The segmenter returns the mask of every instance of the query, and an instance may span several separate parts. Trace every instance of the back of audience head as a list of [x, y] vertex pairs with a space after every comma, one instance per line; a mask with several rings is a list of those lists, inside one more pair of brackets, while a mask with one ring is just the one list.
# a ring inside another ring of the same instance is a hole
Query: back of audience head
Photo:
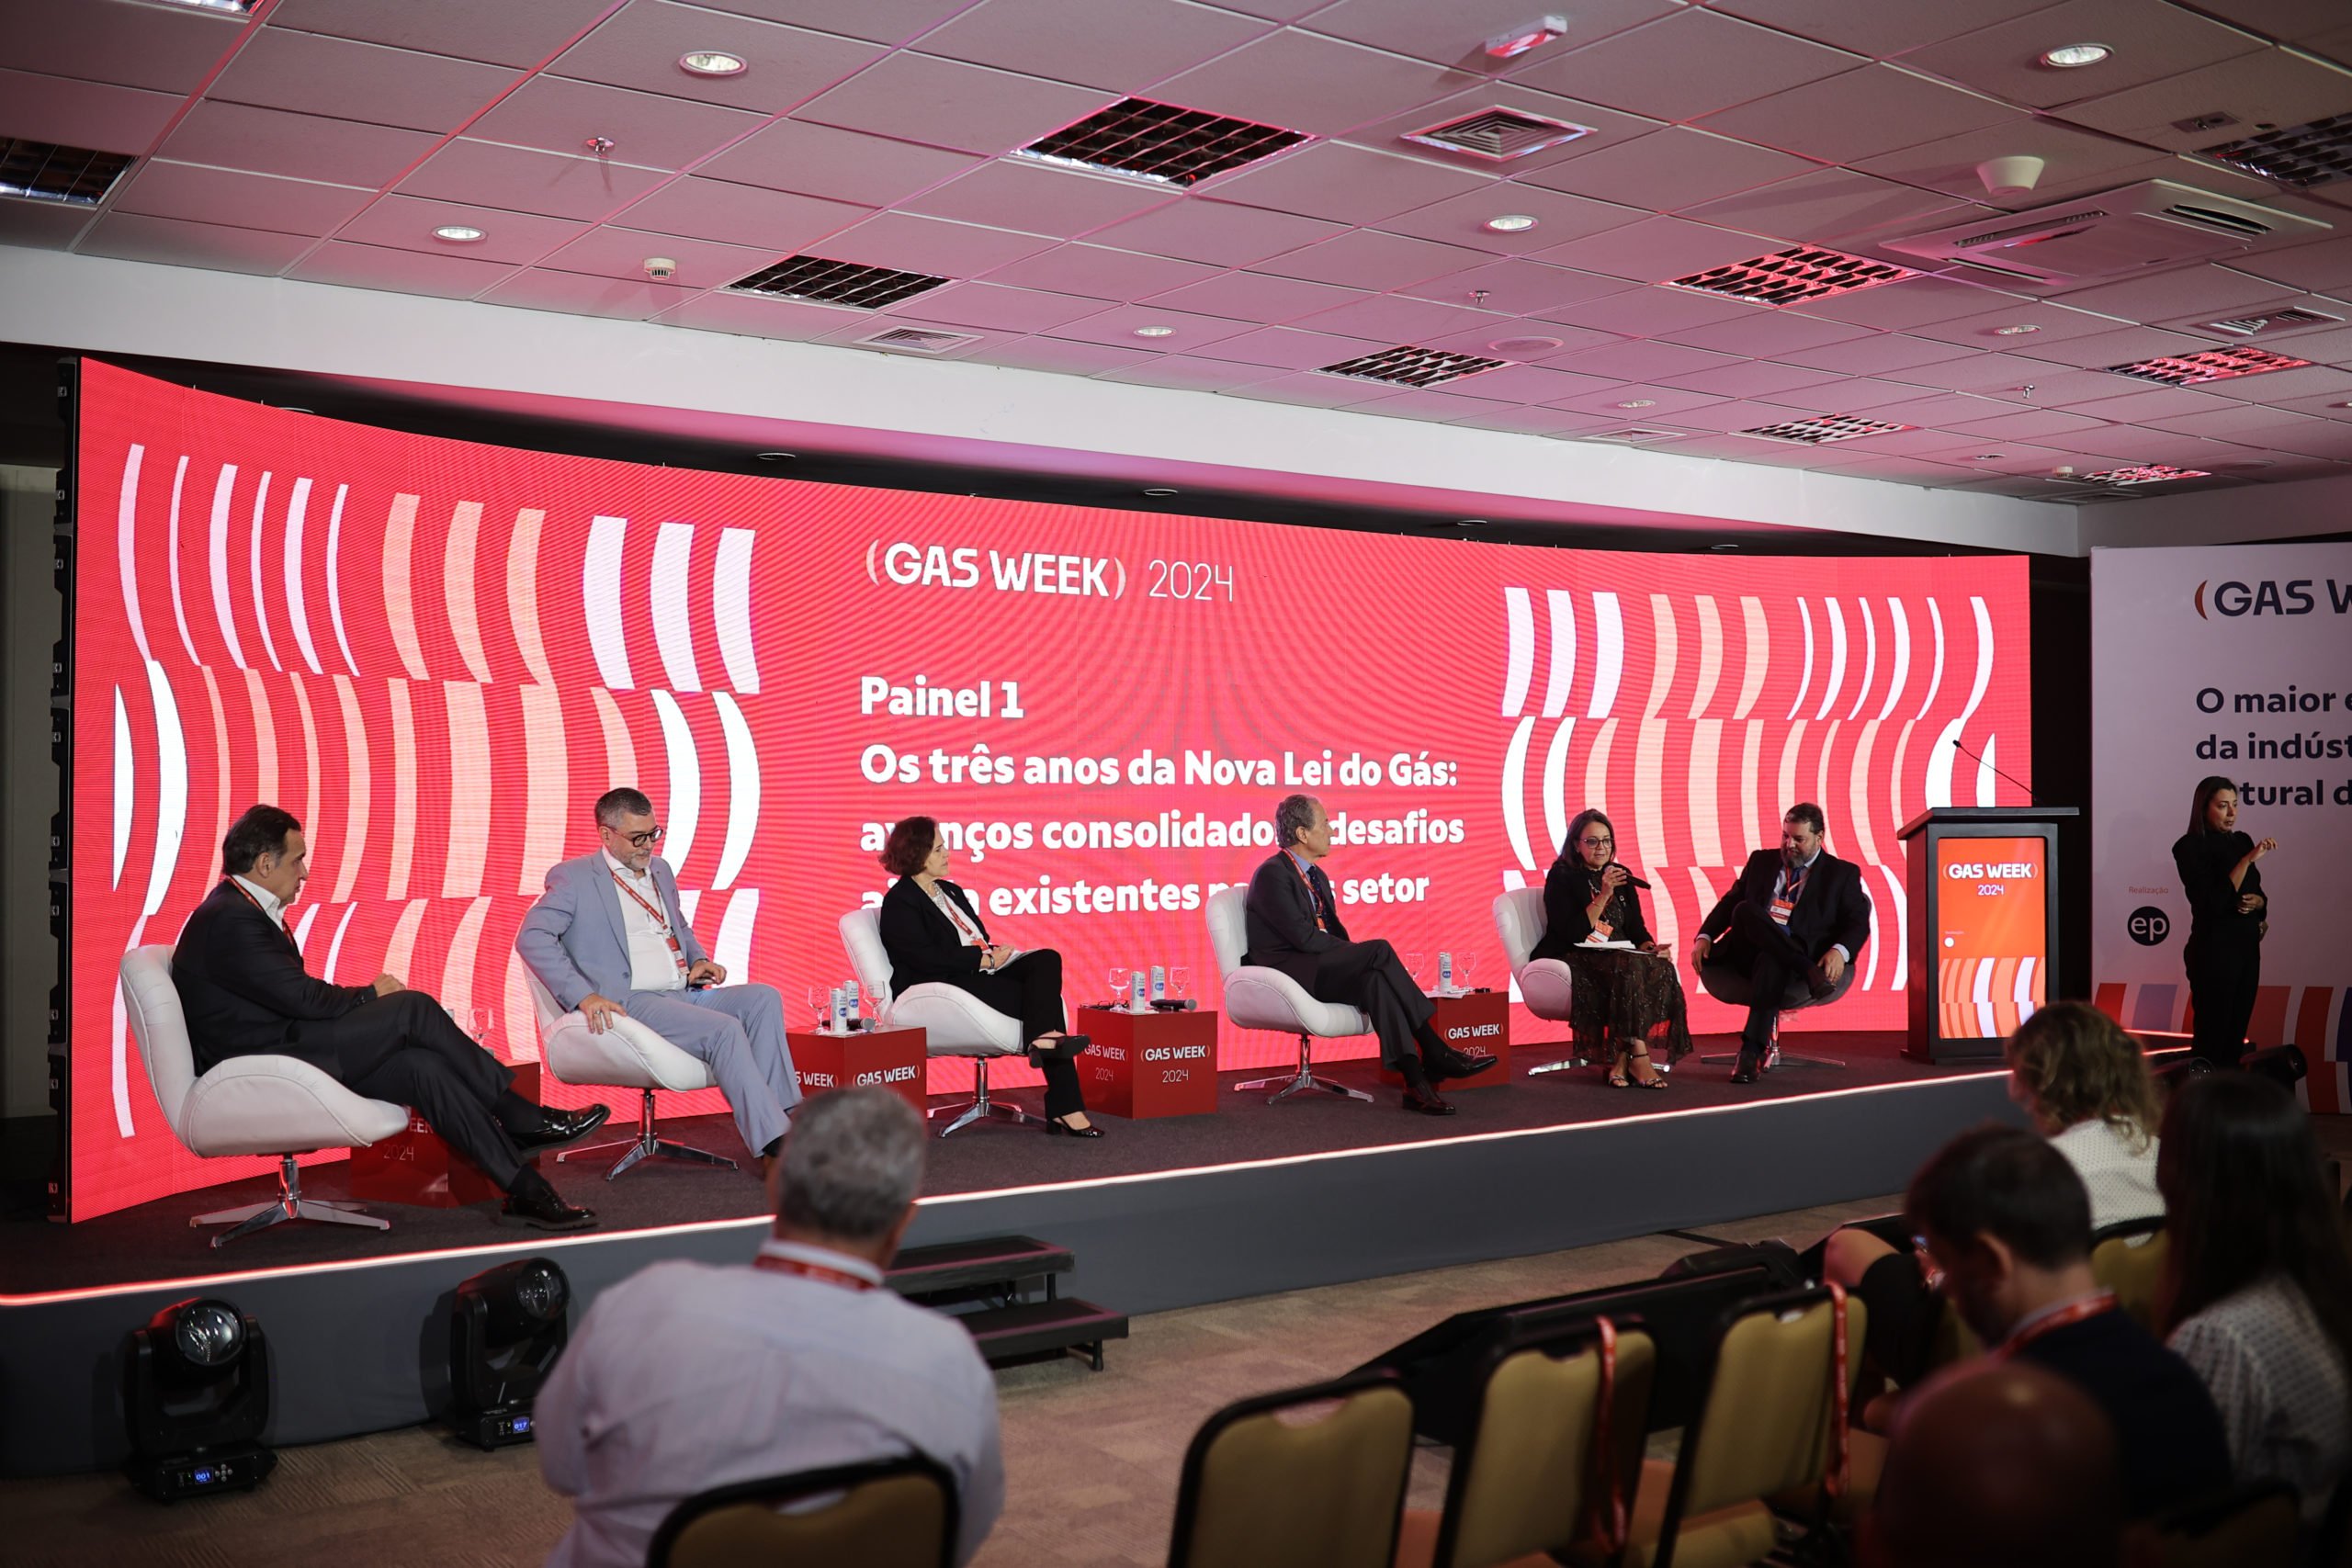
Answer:
[[922, 1120], [905, 1100], [889, 1089], [868, 1086], [817, 1096], [797, 1109], [776, 1169], [776, 1233], [780, 1238], [826, 1246], [887, 1262], [910, 1220], [923, 1173], [925, 1139]]
[[1973, 1329], [1989, 1344], [2003, 1339], [2017, 1321], [2057, 1290], [2079, 1285], [2087, 1275], [2091, 1232], [2089, 1196], [2070, 1162], [2045, 1140], [2024, 1129], [1989, 1125], [1960, 1134], [1931, 1156], [1914, 1178], [1906, 1197], [1905, 1213], [1945, 1272], [1947, 1294]]
[[1868, 1568], [2114, 1568], [2123, 1560], [2124, 1503], [2115, 1434], [2104, 1412], [2078, 1387], [2029, 1361], [1976, 1359], [1946, 1369], [1921, 1384], [1902, 1404], [1871, 1510], [1861, 1524], [1861, 1559]]
[[2156, 1133], [2160, 1113], [2154, 1082], [2140, 1045], [2112, 1018], [2088, 1003], [2064, 999], [2034, 1012], [2007, 1041], [2004, 1053], [2011, 1071], [2011, 1097], [2032, 1115], [2045, 1136], [2088, 1121], [2102, 1121], [2127, 1135], [2139, 1149]]
[[2166, 1329], [2270, 1274], [2282, 1274], [2299, 1288], [2347, 1362], [2352, 1362], [2352, 1266], [2335, 1195], [2326, 1190], [2319, 1149], [2307, 1115], [2292, 1095], [2268, 1080], [2243, 1073], [2216, 1073], [2194, 1077], [2173, 1095], [2163, 1122], [2157, 1183], [2166, 1204], [2168, 1242], [2162, 1320]]

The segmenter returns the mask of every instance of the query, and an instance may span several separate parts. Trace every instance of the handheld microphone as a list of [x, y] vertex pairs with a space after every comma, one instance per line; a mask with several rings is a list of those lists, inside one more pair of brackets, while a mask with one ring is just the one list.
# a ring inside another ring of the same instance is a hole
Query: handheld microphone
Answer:
[[2034, 793], [2030, 786], [2018, 780], [1996, 765], [1988, 764], [1983, 757], [1968, 749], [1955, 737], [1951, 743], [1955, 750], [1984, 766], [1990, 766], [1995, 774], [2026, 793], [2030, 800]]
[[1638, 889], [1646, 890], [1651, 889], [1651, 885], [1621, 863], [1613, 861], [1604, 870], [1611, 867], [1623, 871], [1631, 886]]

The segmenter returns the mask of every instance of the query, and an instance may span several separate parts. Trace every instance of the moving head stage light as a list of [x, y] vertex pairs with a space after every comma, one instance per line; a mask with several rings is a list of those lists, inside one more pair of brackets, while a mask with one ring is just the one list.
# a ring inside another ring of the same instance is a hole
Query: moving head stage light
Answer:
[[485, 1450], [534, 1440], [532, 1402], [568, 1340], [569, 1281], [560, 1268], [546, 1258], [532, 1258], [505, 1264], [472, 1277], [458, 1287], [451, 1322], [451, 1426], [460, 1438]]
[[276, 1454], [258, 1441], [269, 1416], [270, 1368], [267, 1342], [256, 1320], [219, 1298], [192, 1298], [159, 1311], [145, 1326], [133, 1332], [125, 1369], [125, 1416], [132, 1455], [125, 1469], [140, 1491], [160, 1501], [254, 1487], [276, 1467]]

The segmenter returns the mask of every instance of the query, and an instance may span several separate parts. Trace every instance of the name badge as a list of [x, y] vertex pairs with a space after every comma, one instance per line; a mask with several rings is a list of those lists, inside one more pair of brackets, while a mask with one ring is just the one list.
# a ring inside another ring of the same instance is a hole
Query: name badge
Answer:
[[1793, 901], [1784, 897], [1776, 897], [1771, 901], [1770, 913], [1772, 919], [1779, 925], [1784, 928], [1789, 924], [1793, 909]]

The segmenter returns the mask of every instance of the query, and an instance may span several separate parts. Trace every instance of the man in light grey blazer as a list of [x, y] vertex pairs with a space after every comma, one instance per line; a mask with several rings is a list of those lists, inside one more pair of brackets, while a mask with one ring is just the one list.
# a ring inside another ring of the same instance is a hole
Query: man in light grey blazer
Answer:
[[682, 912], [673, 872], [653, 851], [663, 831], [645, 794], [619, 787], [598, 798], [595, 809], [601, 850], [552, 866], [546, 878], [546, 892], [525, 917], [515, 950], [563, 1008], [582, 1011], [591, 1030], [601, 1033], [619, 1014], [633, 1018], [709, 1066], [734, 1114], [743, 1142], [764, 1161], [774, 1156], [801, 1096], [787, 1045], [781, 996], [771, 985], [724, 986], [726, 970], [708, 957]]

